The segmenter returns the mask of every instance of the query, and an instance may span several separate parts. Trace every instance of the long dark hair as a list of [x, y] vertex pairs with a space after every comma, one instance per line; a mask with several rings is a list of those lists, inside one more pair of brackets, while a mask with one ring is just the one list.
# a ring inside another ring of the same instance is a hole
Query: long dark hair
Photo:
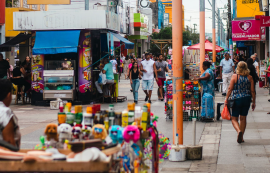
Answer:
[[129, 56], [127, 54], [125, 60], [129, 60]]
[[257, 76], [256, 70], [253, 64], [254, 62], [252, 58], [248, 58], [246, 62], [247, 62], [248, 69], [250, 70], [250, 74], [252, 77], [254, 81], [255, 84], [259, 79], [258, 74]]
[[131, 68], [133, 72], [133, 70], [135, 66], [136, 68], [135, 63], [137, 63], [137, 72], [139, 69], [139, 67], [137, 62], [136, 61], [132, 63], [132, 68]]

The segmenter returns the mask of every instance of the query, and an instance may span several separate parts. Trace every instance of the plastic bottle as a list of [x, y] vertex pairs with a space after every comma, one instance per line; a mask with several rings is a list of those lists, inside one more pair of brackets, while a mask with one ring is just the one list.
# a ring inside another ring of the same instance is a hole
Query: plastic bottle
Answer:
[[84, 125], [88, 126], [93, 127], [93, 118], [92, 111], [92, 107], [87, 107], [86, 109], [86, 113], [83, 114], [84, 120]]
[[122, 127], [126, 127], [128, 124], [128, 111], [124, 110], [123, 112], [122, 110]]
[[69, 102], [67, 104], [66, 102], [67, 109], [68, 107], [68, 112], [71, 112], [72, 105], [73, 104]]
[[148, 108], [145, 104], [143, 107], [142, 117], [141, 120], [141, 124], [143, 131], [146, 131], [147, 130], [147, 126], [149, 119], [148, 120], [149, 117]]
[[109, 118], [107, 113], [105, 113], [104, 118], [104, 122], [105, 128], [108, 132], [109, 128]]
[[58, 123], [59, 125], [65, 123], [66, 121], [66, 113], [62, 112], [59, 112], [58, 115]]
[[137, 125], [140, 125], [141, 123], [142, 111], [140, 106], [135, 106], [135, 121]]
[[72, 127], [75, 120], [75, 114], [70, 112], [66, 113], [66, 123], [71, 125]]
[[114, 109], [114, 105], [109, 105], [109, 126], [115, 125], [115, 120]]
[[60, 102], [59, 107], [59, 111], [62, 113], [64, 109], [63, 102]]

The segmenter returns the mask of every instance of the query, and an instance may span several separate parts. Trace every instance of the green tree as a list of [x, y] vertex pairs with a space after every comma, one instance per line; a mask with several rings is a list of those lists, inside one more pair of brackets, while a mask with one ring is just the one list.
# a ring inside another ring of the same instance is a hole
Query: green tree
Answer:
[[[164, 27], [166, 28], [162, 28], [159, 33], [153, 33], [151, 36], [152, 39], [172, 39], [172, 27]], [[190, 32], [192, 31], [186, 30], [184, 31], [183, 32], [183, 45], [186, 46], [188, 45], [189, 40], [192, 40], [193, 44], [195, 44], [199, 43], [199, 34], [195, 33]], [[160, 53], [160, 49], [155, 44], [151, 43], [150, 48], [148, 51], [149, 52], [156, 54]], [[172, 45], [170, 44], [166, 46], [168, 47], [172, 47]]]
[[12, 3], [13, 1], [13, 6], [18, 3], [19, 0], [6, 0], [6, 7], [12, 7]]

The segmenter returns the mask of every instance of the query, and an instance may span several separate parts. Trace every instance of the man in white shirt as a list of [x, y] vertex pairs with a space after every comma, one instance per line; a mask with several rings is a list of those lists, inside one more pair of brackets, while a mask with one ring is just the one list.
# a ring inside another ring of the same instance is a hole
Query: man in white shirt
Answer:
[[250, 57], [253, 59], [254, 63], [253, 64], [256, 70], [256, 72], [258, 76], [259, 77], [260, 77], [259, 66], [258, 62], [256, 60], [256, 55], [255, 54]]
[[140, 68], [143, 73], [142, 81], [143, 79], [142, 87], [146, 95], [145, 101], [149, 100], [148, 101], [150, 104], [151, 102], [151, 96], [153, 88], [154, 82], [154, 72], [156, 77], [156, 82], [158, 82], [158, 77], [156, 68], [155, 61], [151, 60], [148, 52], [147, 54], [146, 52], [145, 57], [146, 59], [143, 61], [142, 62]]
[[230, 59], [230, 56], [228, 53], [225, 54], [225, 58], [221, 60], [220, 67], [220, 77], [222, 78], [223, 82], [223, 94], [221, 95], [226, 96], [226, 92], [228, 89], [231, 79], [232, 76], [235, 70], [235, 64], [234, 64], [232, 59]]
[[117, 62], [114, 57], [115, 56], [111, 56], [110, 61], [112, 63], [113, 67], [113, 72], [117, 72]]
[[121, 60], [124, 61], [125, 59], [125, 57], [123, 53], [122, 52]]

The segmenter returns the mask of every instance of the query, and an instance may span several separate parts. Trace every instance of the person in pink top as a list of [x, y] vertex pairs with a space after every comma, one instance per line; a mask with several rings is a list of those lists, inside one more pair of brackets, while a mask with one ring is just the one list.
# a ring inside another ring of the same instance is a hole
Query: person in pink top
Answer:
[[[13, 70], [13, 66], [11, 65], [10, 64], [9, 72], [7, 72], [7, 78], [12, 78], [13, 75], [12, 74]], [[6, 58], [6, 61], [10, 62], [10, 59], [8, 58]]]
[[[128, 67], [128, 78], [132, 77], [130, 75], [130, 71], [132, 67], [134, 62], [135, 62], [135, 59], [131, 59], [130, 58], [131, 62]], [[131, 92], [133, 92], [133, 89], [130, 89]]]

